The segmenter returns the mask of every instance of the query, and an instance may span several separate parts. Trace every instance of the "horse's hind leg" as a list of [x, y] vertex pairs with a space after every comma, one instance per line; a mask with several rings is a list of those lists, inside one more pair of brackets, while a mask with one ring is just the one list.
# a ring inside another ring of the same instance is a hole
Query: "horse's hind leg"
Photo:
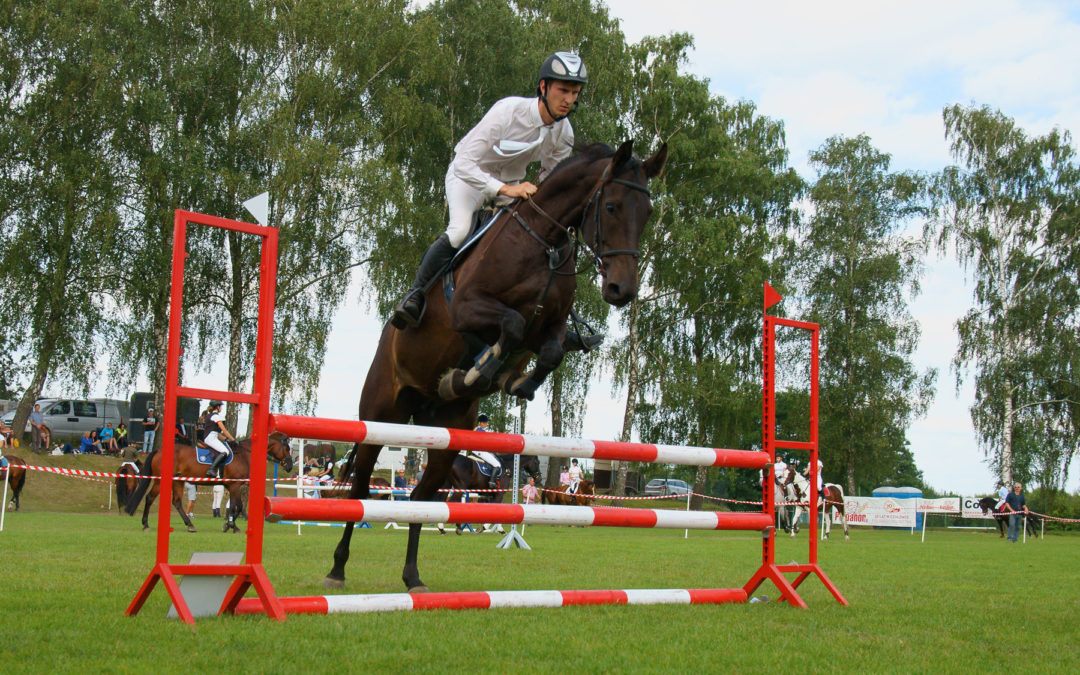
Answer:
[[146, 531], [150, 529], [148, 522], [148, 515], [152, 504], [157, 496], [157, 492], [156, 488], [149, 491], [145, 500], [142, 520], [143, 530]]

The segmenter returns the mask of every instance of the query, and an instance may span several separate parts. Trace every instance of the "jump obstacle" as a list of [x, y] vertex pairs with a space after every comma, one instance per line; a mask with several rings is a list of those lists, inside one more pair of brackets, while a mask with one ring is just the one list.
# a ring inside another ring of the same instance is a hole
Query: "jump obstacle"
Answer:
[[[182, 621], [194, 625], [192, 613], [180, 590], [176, 577], [186, 575], [233, 577], [217, 614], [264, 614], [282, 622], [288, 613], [315, 613], [511, 607], [548, 607], [589, 604], [681, 604], [745, 602], [762, 583], [770, 579], [782, 594], [780, 600], [806, 609], [796, 589], [809, 575], [816, 575], [839, 603], [848, 604], [817, 562], [817, 518], [810, 519], [809, 562], [776, 565], [774, 481], [765, 479], [761, 512], [693, 512], [599, 507], [358, 500], [314, 500], [266, 497], [267, 438], [273, 431], [310, 439], [373, 443], [453, 450], [492, 450], [502, 452], [761, 470], [773, 465], [777, 448], [809, 452], [811, 475], [810, 504], [817, 504], [819, 325], [767, 315], [767, 309], [781, 297], [766, 284], [763, 342], [763, 450], [753, 451], [572, 439], [270, 414], [269, 410], [278, 234], [277, 229], [178, 209], [174, 215], [173, 262], [163, 428], [175, 425], [176, 397], [209, 398], [252, 405], [252, 452], [245, 563], [232, 565], [170, 563], [169, 558], [175, 447], [172, 434], [163, 439], [155, 564], [125, 613], [137, 614], [160, 579]], [[512, 591], [277, 597], [262, 564], [264, 518], [273, 519], [386, 522], [487, 522], [760, 531], [762, 538], [762, 563], [742, 588]], [[179, 386], [180, 344], [187, 231], [189, 223], [250, 234], [262, 238], [257, 333], [252, 394]], [[775, 439], [775, 334], [777, 326], [807, 330], [811, 341], [809, 441], [784, 441]], [[250, 587], [257, 593], [255, 598], [243, 598]], [[792, 582], [784, 575], [799, 574]]]

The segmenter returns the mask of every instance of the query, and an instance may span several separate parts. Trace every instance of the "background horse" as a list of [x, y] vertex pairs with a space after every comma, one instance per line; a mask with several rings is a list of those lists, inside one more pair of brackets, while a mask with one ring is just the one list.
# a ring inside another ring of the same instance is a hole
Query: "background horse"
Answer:
[[127, 501], [137, 488], [139, 477], [142, 467], [142, 463], [136, 459], [134, 463], [128, 462], [124, 462], [117, 470], [117, 476], [115, 480], [115, 486], [118, 508], [118, 514], [123, 515]]
[[[485, 492], [490, 489], [489, 478], [480, 471], [480, 461], [466, 456], [459, 455], [454, 458], [450, 476], [450, 483], [453, 490], [467, 494], [474, 491], [479, 493], [479, 501], [486, 503], [500, 503], [504, 501], [505, 492]], [[513, 483], [513, 454], [500, 453], [496, 455], [502, 467], [496, 490], [511, 490]], [[538, 486], [542, 485], [542, 479], [538, 457], [533, 455], [521, 455], [520, 468], [525, 475], [533, 478]], [[501, 525], [493, 524], [490, 528], [500, 533], [505, 533]], [[461, 534], [465, 524], [457, 524], [457, 534]], [[453, 492], [439, 500], [456, 498]], [[488, 524], [481, 524], [480, 531], [488, 530]]]
[[[578, 254], [588, 257], [600, 272], [602, 298], [618, 308], [635, 299], [638, 289], [638, 245], [652, 207], [646, 182], [660, 172], [666, 160], [666, 146], [643, 163], [632, 156], [632, 140], [613, 150], [601, 144], [591, 145], [556, 166], [531, 199], [516, 202], [512, 209], [503, 212], [471, 250], [458, 256], [461, 264], [432, 285], [421, 325], [400, 329], [386, 323], [362, 391], [358, 419], [472, 430], [476, 423], [479, 399], [501, 389], [509, 395], [528, 399], [563, 359], [566, 327], [577, 285]], [[427, 469], [410, 499], [427, 502], [447, 482], [456, 451], [430, 450]], [[350, 499], [363, 499], [369, 495], [368, 484], [382, 445], [355, 445], [350, 460], [353, 482]], [[416, 564], [421, 524], [410, 524], [402, 579], [409, 591], [426, 591]], [[353, 528], [350, 522], [335, 549], [333, 565], [323, 584], [330, 589], [343, 587]], [[524, 371], [534, 354], [537, 362], [529, 372]], [[447, 294], [446, 279], [453, 280], [453, 293]]]
[[592, 498], [595, 494], [594, 485], [592, 481], [583, 479], [579, 482], [577, 492], [572, 494], [567, 492], [569, 486], [561, 485], [557, 487], [546, 489], [541, 492], [541, 504], [589, 506], [591, 504]]
[[26, 476], [25, 461], [20, 457], [13, 455], [4, 455], [8, 462], [8, 466], [4, 473], [4, 477], [8, 484], [9, 492], [8, 496], [10, 501], [14, 506], [15, 511], [18, 511], [20, 507], [20, 495], [25, 483]]
[[762, 490], [765, 488], [764, 482], [767, 478], [775, 481], [774, 491], [774, 501], [775, 513], [777, 514], [779, 526], [786, 532], [791, 532], [791, 522], [784, 483], [786, 476], [786, 472], [777, 478], [772, 470], [766, 469], [762, 471]]
[[[223, 483], [229, 494], [229, 505], [222, 531], [240, 533], [234, 521], [243, 510], [243, 494], [246, 488], [246, 480], [250, 478], [251, 438], [230, 444], [233, 450], [233, 459], [223, 467], [223, 480], [199, 481], [210, 484]], [[196, 448], [185, 444], [176, 444], [175, 449], [174, 467], [173, 504], [190, 533], [196, 530], [181, 505], [183, 477], [205, 477], [208, 465], [198, 462]], [[147, 460], [142, 469], [138, 487], [129, 497], [126, 506], [127, 513], [133, 516], [140, 500], [153, 482], [153, 487], [146, 499], [142, 517], [144, 531], [149, 529], [148, 516], [150, 507], [160, 492], [160, 479], [151, 479], [147, 476], [160, 475], [161, 453], [156, 451]], [[268, 439], [268, 457], [282, 466], [286, 473], [291, 472], [293, 462], [287, 436], [275, 431]]]
[[[844, 529], [845, 541], [850, 539], [845, 510], [845, 497], [841, 486], [834, 484], [825, 484], [819, 495], [817, 507], [813, 510], [813, 514], [821, 513], [823, 509], [827, 509], [822, 538], [829, 539], [834, 511], [839, 513]], [[784, 484], [790, 487], [790, 498], [797, 503], [794, 517], [796, 525], [795, 531], [791, 532], [793, 537], [797, 530], [797, 523], [805, 507], [800, 504], [809, 500], [810, 486], [809, 481], [806, 477], [794, 470], [790, 470]]]
[[[998, 499], [994, 497], [979, 498], [978, 503], [984, 515], [992, 513], [999, 529], [1000, 538], [1005, 538], [1009, 514], [1004, 512], [995, 510]], [[1037, 536], [1038, 534], [1035, 522], [1038, 518], [1029, 515], [1026, 521], [1026, 527], [1029, 533], [1033, 536]]]

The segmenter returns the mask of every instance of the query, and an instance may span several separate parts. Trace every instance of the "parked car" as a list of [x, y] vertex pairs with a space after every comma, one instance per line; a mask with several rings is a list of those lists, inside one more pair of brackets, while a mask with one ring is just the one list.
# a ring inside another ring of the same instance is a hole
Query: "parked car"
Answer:
[[682, 480], [676, 479], [654, 478], [647, 483], [643, 493], [647, 497], [655, 497], [677, 495], [685, 496], [692, 491], [692, 487]]

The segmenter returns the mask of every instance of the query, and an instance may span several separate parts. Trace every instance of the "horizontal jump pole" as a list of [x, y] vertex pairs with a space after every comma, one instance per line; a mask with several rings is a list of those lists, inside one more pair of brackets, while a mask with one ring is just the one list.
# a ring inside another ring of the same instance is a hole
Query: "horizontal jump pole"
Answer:
[[[476, 609], [543, 607], [559, 607], [579, 605], [627, 604], [634, 605], [671, 604], [713, 604], [747, 602], [747, 594], [743, 588], [722, 589], [652, 589], [559, 591], [555, 590], [424, 593], [413, 594], [405, 593], [390, 594], [283, 597], [279, 599], [286, 614], [318, 614], [357, 613], [410, 610], [451, 609], [455, 610]], [[235, 614], [261, 614], [265, 612], [258, 597], [241, 599], [235, 610]]]
[[269, 419], [270, 431], [279, 431], [291, 437], [332, 441], [347, 441], [368, 444], [454, 450], [475, 450], [519, 454], [648, 462], [695, 466], [712, 466], [751, 469], [762, 469], [769, 464], [768, 452], [606, 441], [476, 431], [446, 428], [272, 414]]
[[360, 522], [439, 523], [492, 523], [627, 527], [644, 528], [714, 530], [763, 530], [771, 526], [769, 514], [757, 512], [732, 512], [690, 511], [609, 507], [496, 504], [449, 502], [358, 500], [335, 499], [331, 500], [287, 498], [266, 498], [264, 511], [268, 520], [299, 520]]

